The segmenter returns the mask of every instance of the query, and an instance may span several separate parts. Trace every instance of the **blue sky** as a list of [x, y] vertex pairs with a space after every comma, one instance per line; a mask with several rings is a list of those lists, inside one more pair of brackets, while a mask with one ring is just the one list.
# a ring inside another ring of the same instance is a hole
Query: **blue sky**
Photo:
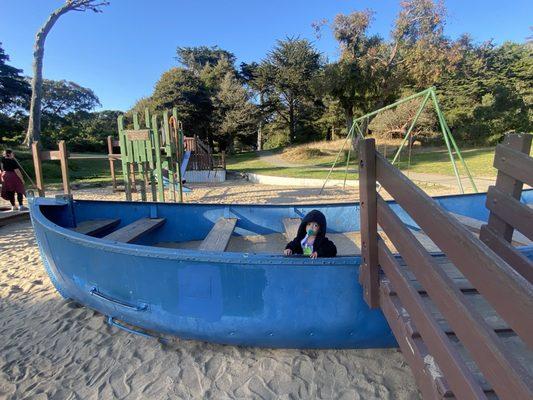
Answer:
[[[321, 40], [315, 39], [311, 23], [324, 18], [331, 20], [336, 14], [372, 7], [376, 12], [373, 30], [386, 38], [398, 11], [399, 0], [205, 0], [111, 0], [111, 5], [105, 8], [102, 14], [72, 12], [61, 17], [47, 39], [44, 66], [45, 78], [71, 80], [94, 90], [100, 99], [104, 109], [128, 109], [137, 99], [151, 94], [154, 86], [162, 72], [176, 65], [175, 52], [177, 46], [217, 45], [234, 53], [240, 62], [260, 61], [273, 46], [276, 40], [289, 36], [297, 36], [313, 40], [317, 48], [331, 60], [337, 58], [337, 46], [329, 30], [324, 31]], [[445, 34], [454, 37], [468, 31], [478, 43], [492, 38], [498, 43], [508, 40], [523, 42], [530, 33], [529, 26], [533, 24], [533, 0], [447, 0], [446, 4], [449, 15]], [[62, 0], [0, 0], [0, 41], [11, 59], [11, 64], [23, 69], [26, 74], [31, 74], [32, 48], [35, 34], [53, 9], [61, 6]]]

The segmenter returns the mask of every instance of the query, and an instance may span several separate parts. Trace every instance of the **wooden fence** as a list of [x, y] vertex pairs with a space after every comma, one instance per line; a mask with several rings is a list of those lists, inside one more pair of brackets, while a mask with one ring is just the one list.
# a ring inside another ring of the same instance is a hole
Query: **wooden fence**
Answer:
[[[500, 170], [496, 186], [488, 192], [487, 205], [491, 212], [488, 224], [482, 228], [481, 240], [474, 236], [455, 218], [449, 214], [376, 151], [374, 139], [362, 140], [360, 150], [360, 179], [362, 258], [360, 281], [364, 288], [365, 299], [370, 307], [381, 307], [414, 373], [424, 398], [435, 398], [486, 399], [489, 392], [506, 399], [533, 399], [533, 380], [527, 370], [517, 359], [521, 357], [520, 353], [510, 351], [487, 320], [467, 299], [463, 290], [447, 274], [439, 261], [428, 252], [376, 191], [377, 181], [384, 188], [441, 250], [471, 285], [466, 289], [478, 292], [506, 323], [505, 330], [517, 334], [525, 349], [533, 347], [533, 287], [531, 283], [532, 263], [509, 244], [515, 227], [532, 240], [533, 211], [519, 201], [523, 181], [532, 185], [533, 171], [533, 160], [524, 153], [531, 143], [531, 135], [515, 135], [507, 138], [505, 144], [497, 147], [495, 165]], [[422, 290], [450, 327], [443, 329], [417, 287], [406, 277], [406, 269], [415, 276]], [[401, 257], [395, 256], [377, 231], [379, 225]], [[470, 367], [470, 362], [474, 363], [491, 386], [483, 385]], [[450, 334], [460, 342], [472, 360], [468, 361], [450, 338]]]

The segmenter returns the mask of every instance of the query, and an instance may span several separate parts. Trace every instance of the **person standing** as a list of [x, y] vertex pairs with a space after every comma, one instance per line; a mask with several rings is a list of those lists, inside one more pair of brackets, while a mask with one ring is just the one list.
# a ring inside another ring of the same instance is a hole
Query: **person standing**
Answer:
[[10, 202], [12, 207], [12, 211], [16, 211], [17, 209], [15, 201], [15, 194], [19, 205], [18, 208], [19, 211], [23, 211], [28, 209], [23, 205], [23, 199], [25, 190], [23, 177], [18, 163], [12, 150], [8, 149], [4, 151], [4, 153], [0, 160], [0, 176], [2, 183], [2, 188], [0, 193], [0, 197]]

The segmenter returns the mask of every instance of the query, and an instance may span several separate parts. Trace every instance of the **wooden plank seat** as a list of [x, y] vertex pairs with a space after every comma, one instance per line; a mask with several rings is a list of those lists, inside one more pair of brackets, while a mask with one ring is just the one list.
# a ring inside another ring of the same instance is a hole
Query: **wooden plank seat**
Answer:
[[283, 221], [284, 229], [284, 233], [287, 240], [290, 241], [294, 239], [297, 235], [298, 229], [301, 223], [301, 218], [284, 218]]
[[120, 219], [95, 219], [93, 220], [88, 220], [79, 222], [75, 228], [72, 228], [73, 231], [90, 236], [94, 236], [107, 230], [111, 229], [115, 227], [120, 223]]
[[[486, 225], [488, 223], [474, 218], [451, 212], [448, 213], [453, 216], [462, 224], [469, 230], [477, 235], [479, 235], [482, 225]], [[512, 242], [513, 245], [518, 246], [530, 245], [533, 244], [528, 238], [521, 233], [515, 230], [513, 234]]]
[[198, 248], [198, 250], [205, 251], [225, 251], [229, 243], [229, 241], [234, 230], [237, 222], [237, 218], [220, 218], [215, 224], [207, 236], [202, 242]]
[[118, 229], [107, 235], [102, 238], [104, 239], [114, 241], [127, 243], [131, 243], [150, 232], [163, 225], [166, 219], [164, 218], [142, 218], [123, 227]]

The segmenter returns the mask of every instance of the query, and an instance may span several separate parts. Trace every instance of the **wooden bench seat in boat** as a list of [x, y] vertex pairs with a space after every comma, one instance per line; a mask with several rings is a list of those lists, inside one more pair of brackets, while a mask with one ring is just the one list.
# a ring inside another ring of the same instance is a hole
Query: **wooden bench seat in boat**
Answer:
[[103, 239], [120, 242], [129, 243], [133, 242], [138, 239], [142, 236], [154, 230], [164, 224], [166, 218], [142, 218], [131, 223], [103, 237]]
[[120, 219], [96, 219], [94, 220], [90, 220], [82, 221], [74, 228], [71, 229], [74, 231], [83, 234], [93, 236], [115, 227], [120, 223]]
[[237, 218], [219, 218], [207, 236], [202, 242], [198, 248], [198, 250], [205, 251], [225, 251], [228, 245], [233, 232], [235, 228], [237, 222]]

